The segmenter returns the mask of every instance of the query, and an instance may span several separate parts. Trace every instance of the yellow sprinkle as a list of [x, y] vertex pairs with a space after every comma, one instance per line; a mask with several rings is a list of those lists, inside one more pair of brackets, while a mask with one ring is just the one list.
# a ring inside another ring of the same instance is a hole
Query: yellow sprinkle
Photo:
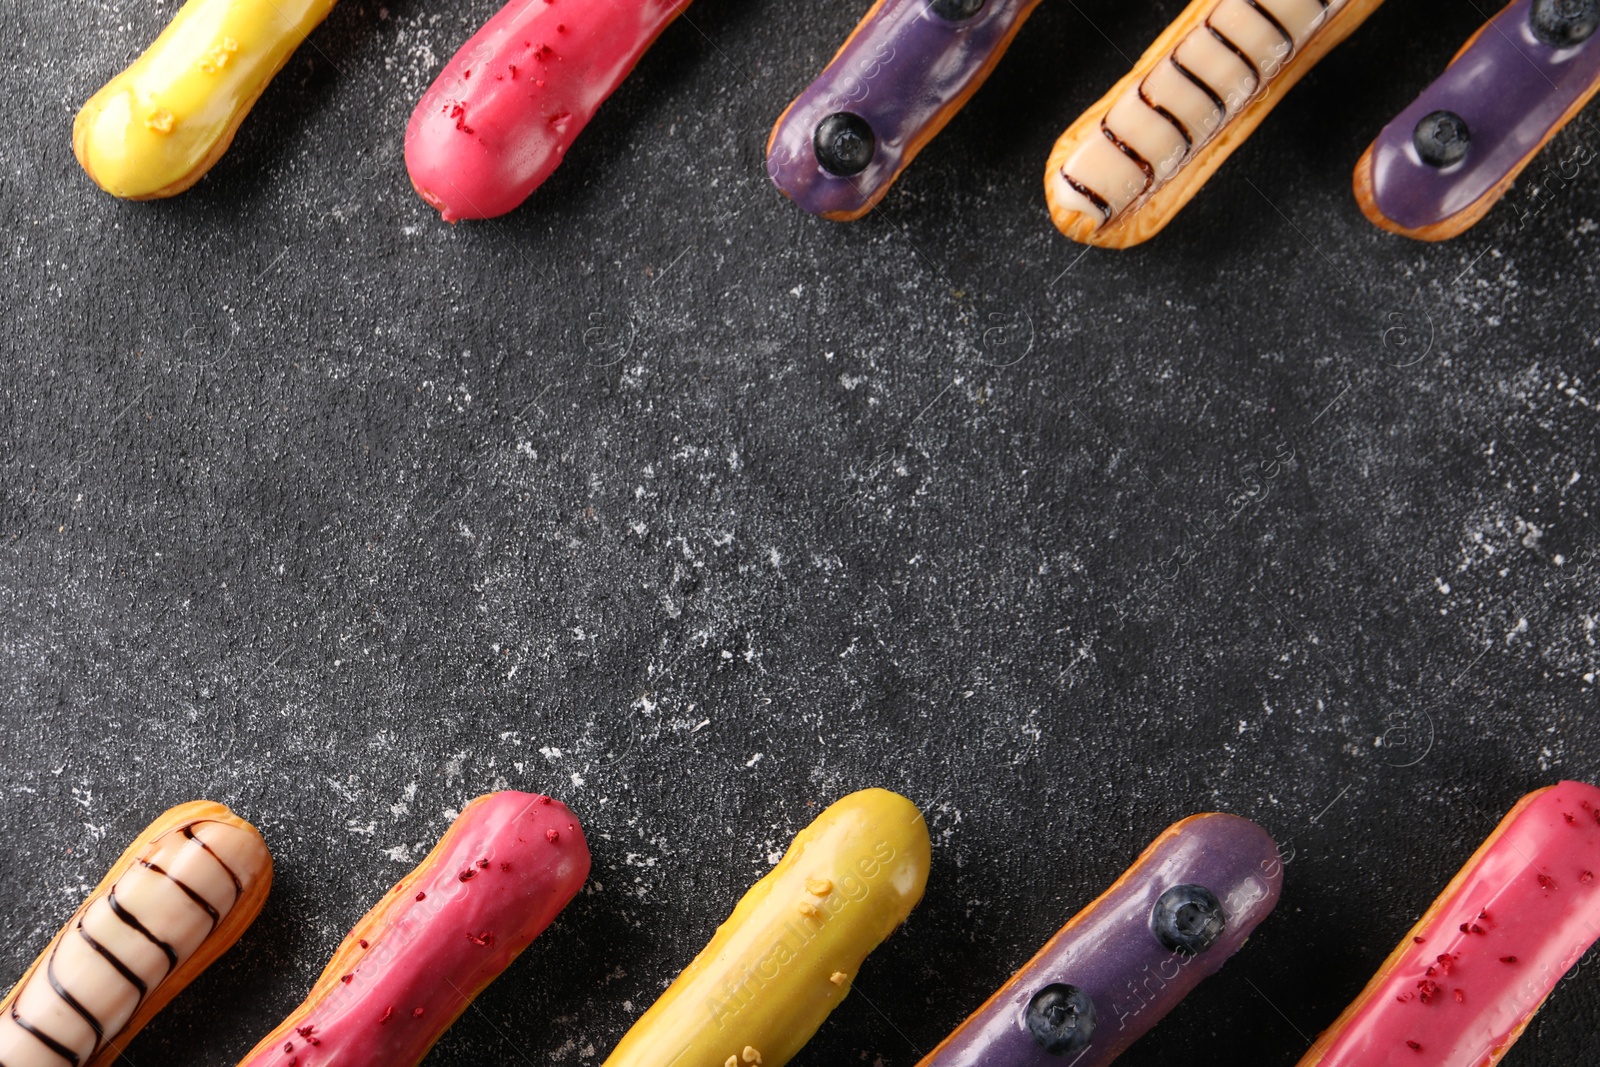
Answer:
[[805, 883], [807, 891], [819, 897], [825, 897], [834, 889], [831, 881], [825, 878], [807, 878]]
[[821, 912], [817, 907], [808, 901], [801, 900], [796, 906], [797, 911], [808, 918], [816, 919], [821, 917]]
[[847, 981], [848, 977], [843, 971], [836, 971], [830, 976], [830, 980], [833, 984], [841, 986]]
[[748, 1045], [743, 1049], [742, 1056], [745, 1063], [758, 1065], [762, 1063], [762, 1059], [760, 1053], [752, 1046]]
[[238, 51], [239, 45], [237, 41], [230, 37], [224, 37], [221, 43], [221, 48], [230, 53]]
[[728, 1058], [724, 1063], [724, 1067], [739, 1067], [738, 1057], [734, 1055]]
[[149, 115], [145, 121], [146, 127], [155, 133], [166, 134], [171, 133], [175, 125], [175, 117], [171, 111], [165, 108], [158, 108]]
[[208, 59], [199, 62], [199, 68], [203, 73], [212, 74], [216, 73], [218, 69], [217, 65]]

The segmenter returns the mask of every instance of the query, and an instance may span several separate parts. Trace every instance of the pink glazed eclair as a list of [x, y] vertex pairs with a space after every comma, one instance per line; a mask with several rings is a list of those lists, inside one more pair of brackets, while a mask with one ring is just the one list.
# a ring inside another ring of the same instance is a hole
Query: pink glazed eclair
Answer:
[[1526, 795], [1516, 804], [1401, 942], [1353, 1003], [1315, 1043], [1298, 1067], [1485, 1067], [1498, 1062], [1519, 1037], [1555, 985], [1600, 935], [1600, 788], [1566, 780]]
[[576, 816], [563, 804], [545, 796], [507, 791], [482, 796], [469, 803], [425, 860], [397, 884], [347, 935], [305, 1001], [247, 1055], [239, 1067], [415, 1067], [472, 1000], [542, 932], [583, 885], [590, 868], [590, 855]]
[[578, 0], [511, 0], [453, 56], [416, 106], [406, 130], [405, 161], [415, 190], [447, 220], [496, 218], [517, 208], [555, 170], [578, 135], [668, 24], [688, 6], [689, 0], [610, 0], [604, 4]]

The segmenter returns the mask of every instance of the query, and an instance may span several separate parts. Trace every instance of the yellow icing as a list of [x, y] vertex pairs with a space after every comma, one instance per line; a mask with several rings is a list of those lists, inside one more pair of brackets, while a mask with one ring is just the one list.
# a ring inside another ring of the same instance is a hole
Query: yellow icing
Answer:
[[74, 150], [86, 173], [107, 192], [130, 200], [174, 196], [198, 181], [225, 151], [236, 130], [265, 87], [307, 35], [325, 18], [337, 0], [189, 0], [155, 41], [132, 65], [94, 94], [76, 116], [73, 133]]

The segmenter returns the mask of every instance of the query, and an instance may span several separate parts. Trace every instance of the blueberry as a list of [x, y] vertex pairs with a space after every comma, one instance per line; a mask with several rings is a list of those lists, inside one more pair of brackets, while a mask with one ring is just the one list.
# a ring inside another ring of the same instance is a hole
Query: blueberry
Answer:
[[1437, 110], [1421, 118], [1414, 130], [1413, 143], [1422, 161], [1433, 167], [1445, 167], [1460, 161], [1467, 153], [1471, 138], [1471, 133], [1464, 119], [1456, 113], [1445, 110]]
[[960, 21], [971, 17], [979, 12], [983, 6], [985, 0], [931, 0], [929, 7], [932, 12], [942, 18], [951, 21]]
[[837, 176], [845, 177], [860, 173], [870, 164], [875, 150], [875, 135], [866, 121], [857, 115], [847, 112], [836, 112], [822, 119], [815, 131], [813, 141], [816, 158], [824, 170]]
[[1537, 38], [1550, 46], [1560, 48], [1574, 46], [1588, 39], [1600, 26], [1600, 0], [1533, 0], [1529, 14], [1530, 27]]
[[1199, 885], [1181, 884], [1166, 890], [1153, 907], [1150, 920], [1151, 930], [1161, 944], [1170, 950], [1185, 955], [1195, 955], [1209, 948], [1222, 934], [1226, 926], [1226, 918], [1220, 900], [1209, 890]]
[[1097, 1013], [1092, 999], [1080, 989], [1071, 985], [1058, 983], [1046, 986], [1037, 992], [1028, 1004], [1025, 1020], [1028, 1031], [1044, 1050], [1053, 1055], [1064, 1055], [1081, 1051], [1089, 1045], [1096, 1027]]

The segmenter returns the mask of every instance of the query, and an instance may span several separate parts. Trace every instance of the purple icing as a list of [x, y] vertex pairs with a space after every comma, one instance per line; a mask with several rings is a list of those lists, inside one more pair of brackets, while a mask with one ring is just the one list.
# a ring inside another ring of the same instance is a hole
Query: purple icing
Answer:
[[[955, 22], [931, 12], [928, 0], [884, 0], [880, 8], [863, 22], [833, 61], [779, 119], [768, 146], [767, 171], [778, 188], [809, 213], [842, 218], [858, 216], [880, 198], [914, 156], [925, 133], [943, 110], [975, 89], [1039, 0], [988, 0], [975, 15]], [[847, 177], [827, 173], [816, 160], [812, 135], [822, 118], [839, 111], [857, 114], [873, 128], [877, 150], [865, 170]]]
[[[1281, 885], [1281, 865], [1276, 844], [1262, 828], [1247, 819], [1213, 812], [1186, 820], [1180, 833], [1162, 840], [1101, 900], [1053, 937], [1033, 959], [921, 1063], [920, 1067], [1099, 1067], [1112, 1061], [1162, 1018], [1204, 978], [1218, 971], [1278, 902]], [[1191, 957], [1164, 948], [1151, 929], [1151, 910], [1164, 891], [1183, 884], [1205, 886], [1222, 902], [1227, 925], [1210, 947]], [[1035, 993], [1054, 982], [1072, 985], [1093, 999], [1098, 1022], [1087, 1048], [1061, 1055], [1048, 1053], [1025, 1027], [1025, 1012]]]
[[[1382, 215], [1408, 230], [1439, 223], [1469, 207], [1522, 164], [1600, 75], [1600, 33], [1573, 47], [1555, 48], [1540, 41], [1529, 27], [1530, 0], [1517, 0], [1495, 16], [1466, 51], [1402, 113], [1381, 131], [1371, 150], [1373, 201]], [[1472, 136], [1466, 156], [1461, 161], [1439, 169], [1422, 162], [1411, 140], [1419, 119], [1437, 110], [1448, 110], [1463, 117]]]

